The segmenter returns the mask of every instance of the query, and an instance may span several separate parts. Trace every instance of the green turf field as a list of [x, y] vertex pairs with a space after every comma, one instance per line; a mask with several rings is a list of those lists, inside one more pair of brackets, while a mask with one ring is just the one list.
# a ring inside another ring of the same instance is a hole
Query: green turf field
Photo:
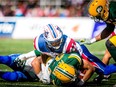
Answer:
[[[8, 39], [4, 39], [0, 38], [0, 55], [5, 55], [13, 53], [25, 53], [30, 51], [34, 49], [33, 46], [33, 40], [18, 40]], [[11, 87], [9, 86], [16, 87], [14, 86], [19, 87], [55, 87], [52, 85], [45, 85], [39, 82], [8, 82], [1, 79], [0, 80], [0, 87]], [[95, 55], [101, 59], [103, 56], [105, 49], [104, 41], [100, 41], [102, 42], [98, 42], [88, 46], [87, 44], [87, 46], [91, 53]], [[116, 84], [116, 74], [112, 74], [112, 77], [108, 80], [110, 81], [103, 82], [100, 84], [99, 85], [92, 82], [93, 78], [97, 75], [95, 73], [90, 79], [88, 82], [89, 83], [85, 86], [88, 87], [113, 87], [114, 84]], [[0, 70], [6, 70], [13, 71], [10, 68], [4, 65], [0, 65]], [[113, 59], [111, 59], [110, 63], [114, 63]]]

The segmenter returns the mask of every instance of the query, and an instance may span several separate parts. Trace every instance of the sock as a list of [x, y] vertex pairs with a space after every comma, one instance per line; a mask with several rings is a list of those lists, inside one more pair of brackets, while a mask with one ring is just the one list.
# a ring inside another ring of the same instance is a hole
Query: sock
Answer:
[[4, 72], [0, 73], [0, 77], [5, 80], [8, 81], [17, 81], [27, 79], [27, 78], [23, 73], [16, 71], [12, 72]]
[[116, 72], [116, 64], [111, 64], [107, 66], [106, 67], [104, 71], [104, 75], [108, 75]]

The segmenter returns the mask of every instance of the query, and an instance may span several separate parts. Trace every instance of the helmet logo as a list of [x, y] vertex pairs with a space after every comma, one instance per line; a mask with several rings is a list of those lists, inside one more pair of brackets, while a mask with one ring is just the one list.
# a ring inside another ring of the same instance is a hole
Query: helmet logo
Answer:
[[96, 10], [98, 13], [101, 13], [103, 9], [103, 7], [102, 6], [98, 6]]

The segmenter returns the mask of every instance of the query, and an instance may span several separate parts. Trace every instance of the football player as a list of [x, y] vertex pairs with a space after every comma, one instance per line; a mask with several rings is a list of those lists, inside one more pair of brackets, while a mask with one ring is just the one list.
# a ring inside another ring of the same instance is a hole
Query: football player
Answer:
[[[90, 40], [87, 41], [87, 44], [89, 44], [93, 43], [97, 41], [99, 41], [106, 38], [107, 37], [114, 31], [116, 23], [116, 16], [115, 12], [116, 14], [116, 8], [115, 10], [116, 6], [116, 2], [115, 1], [111, 1], [109, 4], [108, 0], [92, 0], [89, 5], [88, 11], [90, 15], [95, 21], [100, 20], [104, 21], [106, 24], [106, 28], [98, 35], [94, 38]], [[116, 62], [116, 52], [115, 54], [116, 50], [116, 35], [115, 35], [111, 37], [106, 41], [106, 46], [111, 55]], [[112, 74], [110, 73], [116, 72], [116, 65], [114, 64], [110, 64], [112, 65], [107, 66], [105, 70], [105, 73], [103, 74]]]
[[[99, 41], [106, 38], [114, 31], [116, 23], [116, 16], [115, 12], [116, 14], [116, 8], [115, 10], [116, 6], [116, 2], [115, 1], [111, 1], [109, 4], [108, 0], [92, 0], [89, 5], [88, 11], [91, 17], [96, 21], [96, 19], [99, 20], [101, 20], [105, 22], [106, 24], [106, 28], [98, 35], [94, 38], [90, 40], [87, 41], [87, 44], [89, 44], [93, 43], [97, 41]], [[113, 58], [116, 62], [116, 52], [115, 54], [116, 50], [116, 35], [115, 35], [111, 37], [106, 41], [106, 46], [111, 55], [112, 58], [113, 56]], [[105, 70], [104, 74], [107, 74], [105, 75], [110, 74], [116, 72], [116, 65], [114, 64], [110, 64], [112, 65], [107, 66]]]
[[99, 62], [94, 63], [94, 61], [99, 61], [99, 59], [97, 58], [89, 52], [89, 50], [84, 46], [86, 45], [80, 45], [80, 43], [75, 41], [71, 38], [64, 34], [63, 33], [61, 29], [56, 25], [52, 24], [48, 24], [44, 26], [44, 32], [36, 37], [34, 40], [34, 46], [36, 50], [37, 51], [33, 51], [29, 53], [25, 54], [21, 57], [19, 57], [19, 59], [23, 59], [28, 58], [31, 56], [35, 56], [37, 53], [38, 50], [41, 54], [45, 54], [53, 57], [54, 58], [58, 55], [62, 53], [70, 53], [74, 52], [79, 53], [79, 54], [81, 57], [92, 61], [94, 66], [96, 66], [98, 68], [99, 66], [100, 70], [99, 72], [103, 73], [104, 71], [105, 63], [104, 65], [101, 61]]
[[[89, 39], [87, 44], [90, 44], [95, 42], [106, 38], [114, 31], [116, 22], [116, 14], [115, 16], [116, 8], [115, 10], [116, 6], [116, 2], [115, 1], [111, 1], [109, 4], [108, 0], [101, 0], [103, 1], [99, 0], [92, 0], [89, 4], [88, 12], [89, 12], [90, 17], [94, 19], [96, 23], [97, 22], [100, 22], [100, 20], [105, 22], [106, 24], [106, 26], [104, 30], [98, 35], [94, 38], [89, 41]], [[110, 50], [113, 48], [108, 46], [110, 45], [108, 44], [112, 44], [113, 47], [115, 47], [115, 41], [114, 43], [115, 38], [115, 34], [114, 36], [108, 39], [106, 43], [108, 49]]]
[[39, 81], [39, 80], [46, 84], [49, 84], [50, 83], [50, 79], [48, 75], [45, 75], [47, 74], [43, 72], [47, 72], [45, 68], [45, 66], [42, 60], [41, 56], [37, 57], [32, 57], [26, 60], [22, 61], [20, 61], [18, 57], [24, 55], [22, 54], [10, 54], [12, 55], [0, 56], [0, 64], [4, 64], [10, 67], [13, 71], [2, 71], [1, 69], [0, 73], [0, 77], [5, 80], [8, 81]]
[[[73, 85], [77, 87], [82, 86], [83, 86], [86, 81], [90, 78], [93, 73], [95, 69], [93, 65], [88, 61], [84, 59], [83, 59], [78, 55], [80, 54], [74, 53], [70, 53], [68, 54], [61, 54], [56, 57], [49, 66], [50, 73], [50, 77], [52, 81], [53, 84], [59, 86], [67, 86], [71, 85], [71, 86]], [[79, 77], [78, 77], [80, 73], [81, 70], [86, 70], [86, 72], [83, 78], [79, 79]]]
[[[111, 55], [107, 49], [106, 49], [105, 53], [102, 59], [102, 62], [107, 65], [108, 65], [111, 58], [112, 58]], [[114, 32], [111, 33], [109, 37], [109, 38], [115, 35], [116, 35], [116, 30], [115, 28]]]

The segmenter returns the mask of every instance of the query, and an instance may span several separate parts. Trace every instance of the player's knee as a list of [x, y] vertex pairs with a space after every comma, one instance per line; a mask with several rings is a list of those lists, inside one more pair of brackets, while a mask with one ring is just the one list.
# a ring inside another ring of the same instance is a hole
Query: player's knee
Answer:
[[116, 36], [114, 36], [110, 38], [106, 41], [106, 47], [109, 48], [114, 47], [112, 48], [116, 47]]
[[106, 44], [106, 46], [108, 50], [114, 47], [115, 47], [109, 39], [108, 39], [105, 44]]

